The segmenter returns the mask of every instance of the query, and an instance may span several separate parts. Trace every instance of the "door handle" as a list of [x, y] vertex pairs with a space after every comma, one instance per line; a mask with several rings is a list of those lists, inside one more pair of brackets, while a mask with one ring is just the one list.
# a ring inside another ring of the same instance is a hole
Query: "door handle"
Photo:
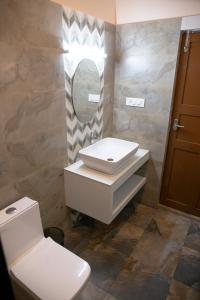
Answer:
[[178, 119], [174, 119], [173, 126], [173, 130], [175, 131], [180, 128], [184, 128], [184, 126], [177, 123], [180, 121]]

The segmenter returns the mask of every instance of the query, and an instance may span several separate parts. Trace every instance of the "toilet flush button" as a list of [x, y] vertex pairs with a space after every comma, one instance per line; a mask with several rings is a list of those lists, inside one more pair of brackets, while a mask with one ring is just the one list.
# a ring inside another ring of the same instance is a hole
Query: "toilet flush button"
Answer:
[[5, 213], [6, 211], [6, 214], [13, 214], [17, 209], [15, 207], [11, 207], [7, 209], [6, 209]]

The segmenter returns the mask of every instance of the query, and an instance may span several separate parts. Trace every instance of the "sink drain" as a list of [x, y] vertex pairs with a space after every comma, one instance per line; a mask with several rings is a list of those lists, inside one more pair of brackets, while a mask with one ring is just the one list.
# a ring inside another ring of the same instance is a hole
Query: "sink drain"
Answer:
[[107, 161], [112, 162], [115, 160], [112, 158], [107, 158]]

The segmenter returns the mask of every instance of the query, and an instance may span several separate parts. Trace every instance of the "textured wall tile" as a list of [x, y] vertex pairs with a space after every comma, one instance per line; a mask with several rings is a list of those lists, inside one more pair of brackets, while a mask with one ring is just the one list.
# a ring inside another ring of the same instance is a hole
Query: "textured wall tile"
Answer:
[[103, 96], [103, 103], [100, 103], [97, 110], [92, 119], [89, 123], [83, 123], [79, 121], [74, 111], [72, 100], [72, 80], [76, 70], [76, 68], [81, 59], [85, 59], [85, 56], [77, 55], [65, 56], [64, 61], [66, 76], [66, 105], [68, 118], [67, 121], [67, 128], [68, 150], [69, 163], [72, 163], [78, 159], [78, 152], [82, 147], [87, 146], [90, 142], [90, 135], [92, 131], [97, 133], [98, 137], [105, 136], [111, 136], [112, 132], [112, 117], [114, 93], [114, 62], [115, 34], [115, 28], [112, 24], [105, 23], [95, 18], [76, 11], [71, 10], [64, 6], [64, 20], [63, 24], [64, 32], [64, 38], [65, 42], [68, 47], [76, 47], [80, 50], [86, 46], [92, 49], [95, 48], [107, 54], [107, 58], [95, 57], [88, 53], [86, 56], [91, 59], [96, 63], [99, 70], [101, 86], [101, 92]]
[[50, 226], [58, 224], [62, 222], [65, 216], [65, 206], [64, 187], [63, 180], [64, 182], [63, 173], [63, 165], [67, 164], [65, 156], [63, 159], [60, 159], [56, 162], [43, 169], [36, 172], [20, 181], [16, 182], [15, 187], [19, 194], [28, 196], [39, 202], [43, 224], [45, 226]]
[[105, 60], [104, 75], [104, 99], [103, 106], [104, 104], [103, 123], [103, 135], [104, 137], [108, 136], [112, 136], [113, 122], [113, 114], [114, 92], [114, 85], [115, 77], [114, 79], [115, 71], [115, 46], [116, 32], [116, 28], [113, 24], [105, 23], [105, 52], [107, 56]]
[[18, 142], [13, 141], [6, 144], [7, 149], [13, 173], [16, 179], [26, 176], [31, 173], [43, 167], [56, 160], [60, 157], [67, 155], [66, 150], [66, 146], [65, 142], [66, 132], [65, 127], [57, 127], [59, 128], [52, 129], [48, 131], [41, 131], [39, 134], [33, 135], [26, 139], [24, 139]]
[[[53, 127], [66, 127], [66, 122], [65, 118], [66, 114], [65, 107], [65, 97], [64, 90], [58, 91], [50, 91], [42, 93], [34, 92], [27, 92], [23, 90], [19, 90], [13, 91], [10, 87], [6, 92], [2, 93], [4, 97], [0, 99], [1, 110], [0, 111], [1, 127], [5, 138], [7, 142], [19, 141], [26, 137], [49, 129]], [[51, 121], [54, 120], [54, 123]]]
[[64, 221], [66, 214], [64, 195], [63, 168], [67, 164], [65, 105], [63, 56], [60, 51], [62, 32], [62, 11], [61, 7], [47, 0], [1, 0], [0, 5], [0, 124], [0, 209], [25, 196], [29, 196], [42, 203], [42, 217], [44, 224], [55, 225]]
[[[148, 113], [156, 112], [157, 113], [164, 113], [168, 112], [169, 113], [171, 105], [172, 89], [169, 89], [169, 86], [173, 86], [173, 83], [162, 84], [158, 83], [150, 84], [152, 83], [143, 83], [143, 82], [135, 84], [134, 81], [134, 76], [133, 79], [129, 78], [129, 79], [117, 81], [115, 85], [115, 107], [122, 108], [130, 112], [140, 111]], [[145, 107], [141, 111], [141, 108], [131, 108], [125, 105], [126, 97], [142, 97], [146, 99]], [[134, 86], [134, 91], [132, 90]]]
[[[12, 170], [11, 163], [9, 156], [4, 146], [1, 146], [0, 151], [0, 188], [5, 186], [6, 185], [7, 185], [13, 181], [13, 174]], [[2, 140], [1, 141], [2, 143]]]
[[13, 183], [9, 185], [5, 186], [2, 188], [0, 188], [0, 200], [1, 198], [0, 205], [0, 209], [2, 209], [16, 201], [23, 197], [23, 195], [17, 191]]
[[[118, 48], [120, 52], [126, 55], [135, 54], [133, 55], [144, 54], [152, 54], [154, 55], [161, 51], [165, 51], [167, 53], [172, 54], [174, 53], [174, 49], [177, 45], [177, 34], [180, 29], [180, 19], [169, 19], [167, 20], [158, 20], [147, 22], [133, 23], [122, 25], [117, 25], [117, 42]], [[163, 45], [167, 45], [167, 48], [163, 49]]]
[[114, 135], [118, 135], [120, 133], [118, 132], [123, 132], [127, 130], [129, 130], [129, 125], [131, 118], [128, 113], [124, 110], [115, 109], [114, 112], [115, 127], [114, 128]]
[[18, 68], [19, 79], [23, 81], [32, 91], [45, 91], [50, 90], [63, 89], [64, 83], [64, 79], [63, 60], [62, 55], [56, 50], [41, 48], [28, 48], [24, 50], [17, 64]]
[[112, 136], [112, 132], [113, 126], [112, 128], [113, 122], [113, 109], [114, 95], [114, 91], [113, 87], [114, 85], [111, 81], [110, 84], [108, 84], [104, 85], [104, 101], [103, 106], [104, 104], [103, 121], [103, 137], [105, 137]]
[[1, 56], [0, 65], [0, 90], [2, 93], [2, 89], [6, 89], [6, 87], [8, 87], [16, 81], [18, 77], [18, 73], [17, 68], [18, 70], [17, 62], [19, 61], [20, 57], [22, 54], [22, 47], [11, 46], [8, 44], [4, 42], [0, 41], [0, 58]]
[[[113, 136], [118, 137], [138, 142], [141, 147], [151, 150], [151, 159], [149, 165], [144, 167], [143, 171], [143, 175], [147, 176], [147, 183], [141, 194], [142, 200], [147, 204], [154, 206], [158, 203], [161, 183], [161, 177], [169, 123], [169, 117], [171, 106], [173, 87], [179, 42], [180, 32], [180, 19], [170, 19], [157, 21], [121, 25], [117, 26], [116, 43], [115, 93], [114, 112], [114, 123]], [[145, 98], [145, 108], [139, 108], [126, 106], [126, 97], [132, 97]]]
[[153, 112], [148, 114], [144, 113], [141, 113], [137, 111], [133, 115], [130, 122], [129, 129], [134, 132], [133, 136], [134, 135], [138, 141], [147, 141], [152, 140], [157, 143], [161, 143], [165, 142], [166, 138], [166, 134], [167, 128], [168, 118], [166, 121], [166, 115], [160, 114]]
[[0, 41], [3, 41], [9, 44], [16, 44], [40, 47], [44, 47], [53, 48], [62, 47], [62, 23], [60, 22], [62, 14], [62, 10], [60, 6], [46, 0], [1, 0], [0, 5]]
[[20, 90], [25, 92], [29, 91], [38, 91], [42, 92], [50, 90], [64, 89], [64, 81], [63, 58], [59, 51], [57, 49], [39, 48], [32, 48], [28, 47], [24, 48], [20, 45], [11, 46], [5, 43], [0, 43], [0, 55], [4, 58], [0, 62], [0, 88], [2, 92], [11, 91], [16, 92]]
[[112, 24], [105, 22], [105, 51], [108, 56], [111, 55], [109, 56], [114, 56], [115, 54], [115, 47], [116, 31], [116, 26]]
[[114, 91], [114, 85], [115, 77], [114, 79], [115, 71], [115, 41], [116, 33], [115, 28], [116, 27], [111, 24], [107, 23], [105, 23], [105, 53], [107, 54], [107, 58], [105, 59], [104, 76], [104, 100], [103, 105], [104, 109], [103, 116], [103, 135], [104, 137], [108, 136], [112, 136], [113, 114]]
[[159, 198], [161, 181], [162, 171], [162, 163], [155, 160], [156, 159], [151, 158], [151, 160], [137, 171], [137, 174], [143, 176], [147, 177], [148, 183], [144, 187], [141, 193], [141, 198], [143, 199], [143, 203], [154, 207], [158, 204], [158, 200]]
[[[105, 60], [104, 75], [104, 81], [105, 85], [112, 85], [112, 89], [114, 90], [114, 77], [115, 73], [114, 75], [115, 65], [115, 60], [114, 53], [113, 55], [109, 55]], [[105, 95], [106, 97], [106, 94]]]
[[90, 54], [89, 50], [87, 54], [82, 55], [81, 53], [87, 47], [93, 51], [95, 49], [104, 53], [104, 22], [90, 16], [88, 16], [80, 12], [72, 10], [64, 6], [63, 25], [63, 34], [66, 47], [71, 48], [75, 47], [80, 50], [80, 54], [74, 55], [68, 55], [64, 56], [65, 81], [66, 93], [67, 123], [67, 142], [69, 163], [75, 162], [78, 158], [78, 152], [82, 147], [87, 146], [90, 142], [90, 135], [93, 130], [100, 138], [102, 136], [103, 126], [103, 103], [100, 102], [91, 120], [87, 123], [83, 123], [78, 119], [74, 110], [72, 95], [72, 81], [77, 67], [81, 60], [86, 58], [91, 59], [96, 63], [100, 77], [101, 95], [103, 95], [104, 81], [104, 58], [98, 56], [97, 58]]
[[[0, 189], [5, 186], [11, 183], [13, 179], [13, 175], [11, 167], [11, 162], [10, 164], [9, 156], [6, 149], [4, 134], [3, 122], [2, 117], [3, 109], [1, 106], [0, 113], [1, 111], [0, 116]], [[0, 98], [1, 100], [1, 96]], [[1, 203], [1, 199], [0, 201]]]

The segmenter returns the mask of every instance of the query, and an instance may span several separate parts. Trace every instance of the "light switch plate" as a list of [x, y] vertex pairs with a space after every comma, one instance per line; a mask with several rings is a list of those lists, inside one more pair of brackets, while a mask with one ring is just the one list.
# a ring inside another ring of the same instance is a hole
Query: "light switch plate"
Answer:
[[126, 105], [130, 106], [139, 107], [144, 107], [145, 105], [145, 99], [141, 98], [134, 98], [126, 97]]
[[88, 94], [88, 100], [89, 102], [93, 102], [97, 103], [100, 102], [100, 95], [98, 94]]

